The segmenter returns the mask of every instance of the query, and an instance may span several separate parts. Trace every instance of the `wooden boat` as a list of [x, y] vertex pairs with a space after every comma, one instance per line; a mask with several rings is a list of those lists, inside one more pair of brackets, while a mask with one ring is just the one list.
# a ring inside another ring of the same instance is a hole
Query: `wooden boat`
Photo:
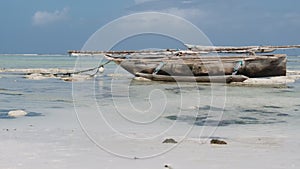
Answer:
[[286, 66], [287, 58], [285, 54], [266, 54], [274, 51], [277, 49], [281, 49], [300, 48], [300, 45], [278, 46], [244, 46], [240, 47], [220, 46], [222, 47], [209, 46], [187, 45], [188, 50], [182, 50], [180, 51], [172, 49], [153, 51], [69, 51], [69, 53], [97, 54], [104, 55], [107, 59], [116, 63], [133, 75], [153, 80], [166, 81], [186, 81], [209, 82], [227, 82], [227, 83], [236, 81], [240, 82], [253, 77], [286, 76]]
[[[110, 55], [106, 55], [106, 58], [118, 64], [133, 75], [143, 77], [154, 80], [170, 81], [174, 81], [174, 79], [180, 79], [180, 81], [197, 81], [201, 82], [220, 81], [243, 81], [240, 79], [246, 79], [245, 76], [250, 77], [286, 76], [286, 55], [282, 54], [275, 54], [273, 55], [266, 55], [246, 56], [248, 55], [238, 56], [188, 56], [183, 55], [181, 56], [162, 57], [152, 58], [134, 57], [126, 58], [114, 57]], [[243, 77], [239, 77], [236, 75], [243, 75]], [[176, 77], [171, 79], [168, 77]], [[208, 75], [211, 79], [207, 78]]]

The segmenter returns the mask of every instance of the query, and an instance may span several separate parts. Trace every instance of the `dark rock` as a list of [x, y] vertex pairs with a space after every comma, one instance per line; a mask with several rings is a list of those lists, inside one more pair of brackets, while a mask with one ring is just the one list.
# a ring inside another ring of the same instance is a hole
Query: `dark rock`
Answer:
[[167, 139], [166, 139], [161, 143], [170, 143], [174, 144], [178, 143], [178, 142], [171, 138]]
[[174, 115], [169, 116], [165, 117], [166, 118], [170, 120], [177, 120], [178, 117]]
[[209, 142], [212, 144], [226, 145], [227, 143], [224, 141], [216, 139], [213, 139]]
[[289, 114], [283, 113], [278, 113], [277, 116], [285, 117], [286, 116], [291, 116]]
[[169, 164], [165, 164], [164, 167], [166, 169], [172, 169], [172, 168]]
[[271, 108], [278, 109], [282, 108], [282, 107], [270, 105], [266, 105], [262, 107], [267, 108]]

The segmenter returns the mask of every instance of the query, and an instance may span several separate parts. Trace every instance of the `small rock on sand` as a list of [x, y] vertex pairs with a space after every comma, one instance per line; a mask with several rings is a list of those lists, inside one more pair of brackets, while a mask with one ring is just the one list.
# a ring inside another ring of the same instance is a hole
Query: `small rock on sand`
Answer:
[[171, 143], [175, 144], [178, 143], [178, 142], [171, 138], [167, 138], [169, 139], [165, 139], [162, 143]]
[[226, 145], [227, 143], [224, 141], [216, 139], [213, 139], [209, 142], [212, 144]]
[[166, 169], [173, 169], [169, 164], [165, 164], [164, 167]]
[[11, 110], [13, 111], [9, 111], [8, 114], [9, 117], [19, 117], [24, 116], [28, 114], [26, 111], [22, 110]]

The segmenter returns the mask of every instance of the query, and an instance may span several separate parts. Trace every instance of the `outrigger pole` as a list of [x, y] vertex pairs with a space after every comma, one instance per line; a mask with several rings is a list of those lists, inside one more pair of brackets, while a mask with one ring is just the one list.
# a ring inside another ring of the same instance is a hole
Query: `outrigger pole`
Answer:
[[295, 45], [277, 46], [243, 46], [239, 47], [229, 46], [205, 46], [195, 45], [185, 44], [185, 45], [189, 50], [196, 51], [208, 52], [227, 53], [269, 53], [274, 51], [278, 49], [287, 49], [300, 48], [300, 45]]
[[150, 53], [159, 54], [165, 54], [170, 53], [177, 52], [180, 50], [174, 49], [166, 49], [164, 50], [136, 50], [118, 51], [89, 51], [71, 50], [67, 52], [70, 54], [80, 54], [85, 55], [83, 54], [92, 55], [99, 55], [103, 54], [116, 55], [135, 54], [152, 54]]
[[184, 44], [187, 48], [187, 50], [170, 49], [158, 50], [138, 50], [116, 51], [88, 51], [72, 50], [68, 51], [69, 55], [74, 55], [72, 56], [81, 55], [121, 55], [142, 54], [156, 54], [160, 55], [177, 54], [194, 54], [215, 53], [246, 53], [250, 54], [261, 53], [269, 53], [274, 51], [278, 49], [291, 49], [300, 48], [300, 45], [296, 45], [276, 46], [241, 46], [237, 47], [233, 46], [206, 46], [196, 45]]

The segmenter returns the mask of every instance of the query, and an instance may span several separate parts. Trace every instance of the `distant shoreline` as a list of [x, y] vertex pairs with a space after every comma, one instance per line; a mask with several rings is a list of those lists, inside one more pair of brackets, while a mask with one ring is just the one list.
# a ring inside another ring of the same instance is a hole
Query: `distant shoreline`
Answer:
[[67, 54], [28, 54], [30, 53], [26, 54], [28, 53], [24, 54], [9, 54], [5, 53], [7, 54], [0, 54], [0, 56], [11, 56], [9, 55], [16, 56], [66, 56], [69, 54], [65, 53]]

